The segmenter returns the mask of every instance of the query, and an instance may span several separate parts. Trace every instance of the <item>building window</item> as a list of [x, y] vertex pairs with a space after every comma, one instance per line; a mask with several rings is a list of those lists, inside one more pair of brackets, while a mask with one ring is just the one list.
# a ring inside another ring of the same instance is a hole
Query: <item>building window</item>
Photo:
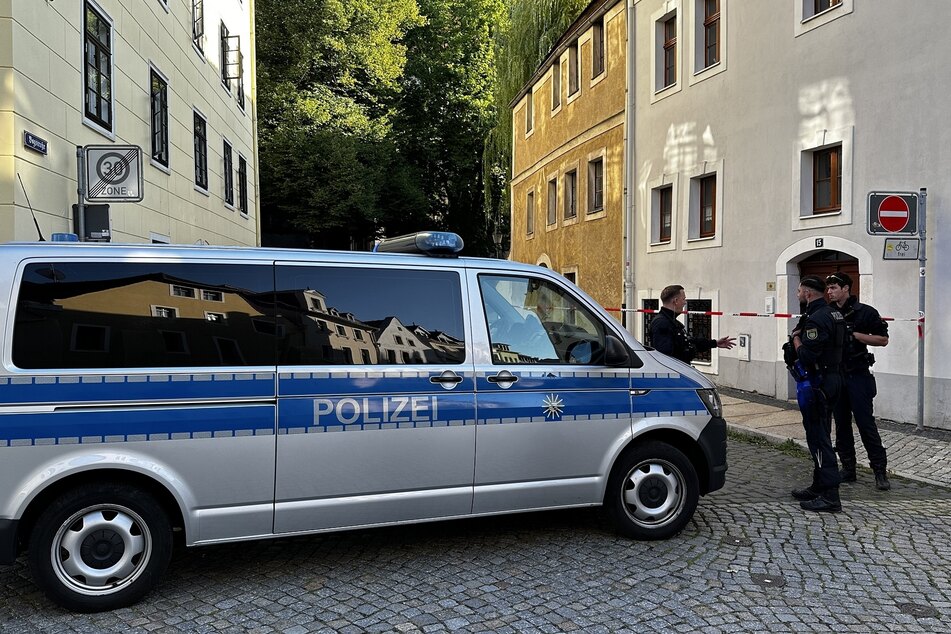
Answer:
[[227, 140], [223, 140], [223, 170], [224, 192], [224, 201], [226, 205], [234, 206], [234, 182], [233, 159], [233, 153], [231, 144]]
[[703, 68], [707, 68], [719, 62], [720, 60], [720, 0], [704, 0], [704, 20], [703, 24], [704, 42], [704, 59]]
[[112, 89], [112, 22], [88, 2], [85, 5], [84, 47], [84, 114], [87, 119], [108, 132], [113, 132]]
[[567, 280], [574, 284], [577, 284], [577, 271], [566, 271], [562, 274]]
[[565, 187], [564, 196], [565, 202], [564, 213], [565, 220], [577, 217], [577, 172], [573, 170], [565, 174], [564, 189]]
[[164, 167], [169, 167], [168, 91], [168, 83], [155, 69], [150, 69], [150, 86], [151, 94], [150, 101], [151, 141], [151, 159]]
[[177, 309], [173, 307], [157, 306], [152, 306], [152, 316], [162, 318], [169, 318], [169, 319], [177, 317]]
[[842, 147], [839, 145], [833, 147], [813, 152], [813, 213], [818, 214], [841, 211]]
[[547, 217], [547, 225], [552, 226], [556, 224], [557, 220], [557, 178], [552, 178], [548, 183]]
[[708, 237], [712, 237], [715, 235], [716, 223], [716, 175], [712, 175], [700, 179], [699, 185], [700, 187], [700, 210], [699, 237], [703, 238]]
[[530, 236], [534, 233], [535, 201], [534, 190], [527, 193], [526, 210], [526, 234]]
[[188, 351], [185, 334], [179, 331], [166, 331], [160, 330], [159, 333], [163, 341], [165, 352], [175, 354], [186, 354]]
[[343, 326], [338, 324], [336, 327], [337, 334], [341, 336], [346, 336], [346, 328]]
[[192, 0], [192, 40], [194, 45], [199, 51], [203, 53], [204, 25], [204, 21], [203, 0]]
[[659, 227], [658, 242], [670, 242], [672, 233], [673, 186], [666, 186], [658, 190], [659, 199], [658, 212], [658, 223]]
[[110, 330], [107, 326], [76, 324], [73, 326], [72, 339], [70, 346], [70, 352], [109, 352], [109, 338]]
[[[708, 299], [690, 299], [687, 304], [686, 329], [688, 336], [703, 339], [712, 339], [712, 316], [705, 314], [697, 314], [712, 312], [712, 301]], [[710, 363], [712, 360], [712, 355], [710, 350], [701, 351], [694, 357], [694, 361]]]
[[194, 111], [194, 152], [195, 184], [198, 188], [207, 191], [208, 187], [207, 141], [207, 127], [206, 120], [196, 111]]
[[202, 300], [207, 301], [219, 302], [223, 302], [223, 295], [221, 291], [201, 290]]
[[529, 90], [526, 96], [526, 117], [525, 128], [526, 134], [532, 132], [533, 126], [533, 91]]
[[841, 4], [841, 0], [808, 0], [812, 10], [807, 17], [811, 17], [835, 7]]
[[244, 157], [239, 154], [238, 159], [238, 182], [239, 196], [238, 200], [239, 208], [239, 212], [244, 215], [248, 215], [249, 211], [248, 204], [248, 189], [247, 166], [247, 162]]
[[230, 93], [232, 92], [232, 82], [236, 82], [240, 90], [239, 99], [239, 104], [243, 108], [242, 68], [243, 64], [240, 48], [240, 35], [231, 35], [225, 24], [220, 22], [220, 74], [223, 87]]
[[677, 68], [677, 22], [676, 15], [663, 22], [663, 66], [662, 89], [676, 84]]
[[596, 77], [603, 73], [605, 69], [605, 53], [604, 30], [604, 17], [602, 16], [595, 21], [592, 26], [593, 33], [592, 42], [592, 77]]
[[171, 296], [189, 298], [193, 299], [197, 296], [194, 288], [178, 285], [171, 285], [170, 294]]
[[205, 311], [205, 317], [206, 321], [219, 323], [223, 323], [227, 316], [223, 313], [211, 312]]
[[568, 48], [568, 73], [569, 77], [568, 94], [570, 96], [578, 92], [580, 88], [579, 66], [578, 59], [578, 43], [576, 39]]
[[372, 362], [371, 356], [368, 350], [364, 349], [360, 349], [363, 364], [371, 364]]
[[552, 110], [555, 110], [561, 106], [561, 64], [560, 60], [556, 60], [552, 66], [552, 85], [551, 106]]
[[598, 158], [588, 162], [588, 213], [593, 213], [604, 210], [604, 165], [603, 158]]

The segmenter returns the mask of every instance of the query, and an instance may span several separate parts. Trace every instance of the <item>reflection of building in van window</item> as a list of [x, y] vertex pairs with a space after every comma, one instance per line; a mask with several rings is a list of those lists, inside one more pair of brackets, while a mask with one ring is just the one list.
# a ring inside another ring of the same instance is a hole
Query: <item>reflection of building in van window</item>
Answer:
[[427, 355], [432, 357], [431, 362], [437, 363], [449, 359], [463, 359], [465, 355], [464, 348], [464, 342], [441, 331], [430, 331], [423, 327], [415, 324], [408, 327], [418, 339], [429, 346], [435, 354]]
[[362, 322], [350, 313], [344, 313], [328, 305], [325, 297], [319, 290], [280, 291], [277, 295], [277, 302], [282, 312], [293, 324], [282, 342], [279, 364], [317, 365], [324, 364], [375, 364], [379, 362], [378, 354], [373, 338], [374, 327]]
[[375, 327], [377, 342], [382, 358], [392, 364], [420, 364], [435, 361], [434, 355], [426, 355], [431, 349], [420, 340], [415, 333], [406, 326], [396, 317], [389, 317], [383, 320], [369, 323]]

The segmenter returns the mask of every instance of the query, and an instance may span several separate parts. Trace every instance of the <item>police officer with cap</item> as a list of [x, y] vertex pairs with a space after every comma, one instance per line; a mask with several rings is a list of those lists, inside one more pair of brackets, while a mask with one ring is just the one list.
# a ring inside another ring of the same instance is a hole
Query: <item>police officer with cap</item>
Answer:
[[878, 490], [890, 490], [890, 483], [886, 472], [887, 457], [873, 414], [873, 399], [877, 392], [875, 379], [869, 368], [874, 362], [874, 356], [868, 352], [867, 346], [886, 346], [888, 342], [888, 326], [874, 307], [858, 302], [855, 296], [851, 294], [852, 278], [844, 272], [838, 272], [826, 277], [827, 294], [831, 303], [838, 307], [846, 321], [849, 335], [844, 355], [844, 388], [834, 411], [836, 448], [842, 467], [841, 475], [843, 483], [857, 481], [855, 442], [852, 427], [853, 416], [875, 477]]
[[814, 461], [813, 480], [807, 488], [792, 490], [793, 497], [801, 501], [800, 505], [804, 510], [836, 512], [842, 509], [839, 493], [840, 475], [830, 436], [832, 411], [842, 388], [841, 366], [846, 336], [846, 322], [838, 309], [828, 304], [825, 299], [826, 285], [818, 276], [810, 275], [802, 278], [798, 288], [798, 299], [807, 305], [798, 325], [791, 335], [791, 352], [797, 357], [790, 369], [797, 381], [797, 395], [806, 434], [807, 445]]

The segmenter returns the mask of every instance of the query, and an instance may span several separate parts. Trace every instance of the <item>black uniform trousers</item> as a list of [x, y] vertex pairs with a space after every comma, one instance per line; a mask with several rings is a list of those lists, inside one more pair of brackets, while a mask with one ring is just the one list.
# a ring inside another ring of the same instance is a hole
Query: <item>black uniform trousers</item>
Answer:
[[832, 415], [836, 403], [843, 388], [843, 378], [838, 372], [830, 372], [819, 380], [813, 379], [819, 386], [812, 386], [812, 398], [804, 402], [800, 399], [800, 406], [806, 437], [807, 445], [814, 462], [813, 479], [811, 487], [814, 491], [821, 492], [831, 489], [837, 489], [841, 482], [835, 451], [831, 443]]
[[874, 471], [884, 471], [887, 466], [886, 454], [873, 414], [873, 400], [877, 393], [876, 381], [873, 375], [867, 370], [845, 374], [844, 379], [844, 388], [834, 408], [835, 430], [836, 436], [835, 447], [844, 466], [854, 465], [856, 458], [855, 442], [852, 426], [853, 415], [860, 437], [868, 455], [870, 466]]

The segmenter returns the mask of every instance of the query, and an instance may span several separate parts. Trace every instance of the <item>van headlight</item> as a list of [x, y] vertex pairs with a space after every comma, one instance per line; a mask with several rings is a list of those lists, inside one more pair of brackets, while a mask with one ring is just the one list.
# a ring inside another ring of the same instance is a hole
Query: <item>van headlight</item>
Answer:
[[698, 389], [697, 393], [711, 415], [715, 417], [722, 417], [722, 404], [718, 393], [716, 389]]

